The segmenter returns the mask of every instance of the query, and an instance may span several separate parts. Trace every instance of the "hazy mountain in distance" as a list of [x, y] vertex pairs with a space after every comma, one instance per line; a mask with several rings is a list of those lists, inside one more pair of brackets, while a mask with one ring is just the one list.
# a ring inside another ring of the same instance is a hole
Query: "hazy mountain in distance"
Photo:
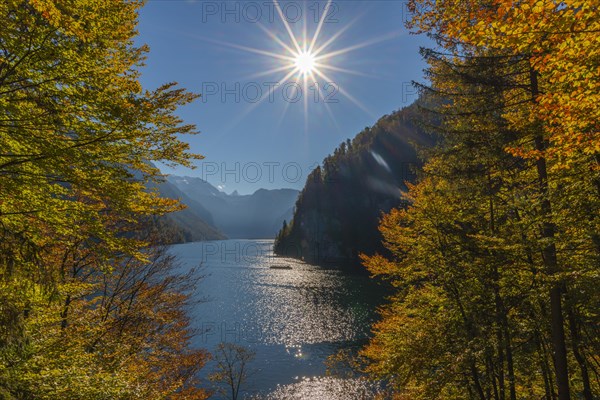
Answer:
[[190, 198], [184, 193], [180, 191], [177, 187], [168, 181], [165, 181], [153, 186], [157, 187], [162, 197], [180, 200], [187, 208], [178, 212], [167, 214], [159, 219], [159, 224], [163, 224], [165, 228], [172, 229], [176, 237], [172, 242], [187, 242], [211, 240], [219, 240], [226, 239], [226, 236], [215, 227], [212, 216], [208, 210], [199, 203]]
[[[174, 185], [165, 179], [161, 182], [155, 183], [151, 181], [146, 183], [147, 189], [158, 189], [161, 197], [178, 200], [187, 207], [180, 211], [155, 217], [153, 223], [157, 225], [161, 231], [167, 233], [165, 238], [168, 243], [178, 243], [211, 240], [219, 240], [226, 239], [226, 236], [215, 227], [212, 216], [202, 205], [189, 198], [186, 194], [182, 192]], [[134, 179], [142, 180], [141, 173], [136, 170], [130, 170]], [[152, 162], [146, 161], [149, 165], [156, 167]]]
[[293, 207], [299, 192], [293, 189], [278, 189], [272, 190], [260, 189], [250, 195], [240, 195], [236, 192], [229, 194], [220, 191], [215, 187], [203, 179], [194, 177], [169, 176], [168, 181], [194, 201], [202, 205], [210, 214], [214, 222], [214, 226], [231, 238], [245, 238], [249, 239], [262, 238], [274, 238], [284, 221], [291, 219], [293, 212]]
[[198, 202], [189, 197], [189, 196], [180, 190], [173, 184], [167, 180], [166, 181], [158, 185], [159, 190], [162, 196], [173, 199], [179, 199], [182, 203], [186, 205], [189, 210], [205, 221], [205, 222], [214, 227], [214, 221], [212, 216], [209, 211]]

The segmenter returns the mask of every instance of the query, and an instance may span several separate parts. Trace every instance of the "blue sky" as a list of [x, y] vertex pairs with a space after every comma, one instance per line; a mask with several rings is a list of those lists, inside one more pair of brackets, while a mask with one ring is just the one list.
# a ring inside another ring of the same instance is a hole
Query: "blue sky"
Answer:
[[[341, 142], [354, 136], [382, 116], [411, 103], [415, 98], [411, 80], [422, 81], [424, 64], [418, 52], [419, 47], [431, 44], [426, 37], [409, 34], [403, 23], [406, 18], [405, 2], [399, 1], [332, 1], [327, 9], [327, 1], [280, 1], [279, 6], [282, 18], [274, 4], [265, 0], [251, 1], [151, 1], [141, 10], [138, 41], [150, 45], [147, 63], [142, 72], [142, 84], [148, 88], [154, 88], [163, 83], [173, 81], [192, 91], [203, 94], [202, 98], [181, 110], [180, 114], [187, 122], [196, 124], [202, 134], [187, 138], [193, 151], [205, 156], [195, 170], [180, 168], [163, 172], [202, 177], [227, 192], [251, 193], [260, 188], [302, 187], [308, 173]], [[313, 52], [337, 34], [336, 38], [319, 54], [334, 53], [331, 57], [317, 61], [321, 74], [306, 75], [309, 87], [304, 87], [302, 73], [297, 85], [296, 74], [284, 81], [287, 66], [295, 68], [294, 57], [274, 37], [295, 51], [295, 47], [283, 21], [287, 22], [302, 51], [307, 48], [324, 15], [323, 23]], [[283, 55], [291, 57], [288, 61], [276, 58]], [[307, 40], [302, 39], [305, 25]], [[282, 71], [266, 73], [278, 68]]]

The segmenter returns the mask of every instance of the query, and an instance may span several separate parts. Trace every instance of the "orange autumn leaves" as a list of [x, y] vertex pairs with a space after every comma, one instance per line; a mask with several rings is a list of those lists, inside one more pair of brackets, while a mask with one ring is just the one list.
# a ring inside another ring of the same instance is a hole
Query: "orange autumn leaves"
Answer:
[[[548, 0], [502, 1], [453, 0], [449, 1], [412, 0], [409, 7], [416, 13], [410, 25], [421, 31], [435, 31], [446, 39], [447, 47], [462, 45], [475, 46], [510, 54], [527, 56], [533, 69], [539, 74], [540, 91], [531, 107], [531, 118], [539, 119], [545, 126], [547, 137], [552, 144], [546, 156], [560, 158], [563, 162], [559, 167], [569, 167], [569, 158], [579, 153], [592, 154], [600, 151], [600, 110], [597, 106], [600, 102], [600, 5], [599, 1], [580, 0], [556, 2]], [[520, 125], [522, 116], [515, 116], [508, 113], [506, 118], [516, 126]], [[515, 154], [536, 156], [529, 148], [514, 149]]]
[[438, 146], [424, 151], [426, 164], [417, 183], [409, 187], [408, 207], [383, 216], [380, 228], [389, 255], [364, 258], [371, 273], [389, 278], [397, 289], [388, 306], [382, 308], [382, 321], [374, 326], [374, 338], [362, 353], [371, 360], [368, 371], [391, 382], [397, 399], [511, 399], [526, 398], [594, 400], [600, 392], [597, 367], [598, 286], [600, 250], [600, 158], [598, 134], [599, 92], [598, 5], [591, 2], [532, 2], [414, 0], [410, 3], [414, 16], [410, 26], [431, 36], [440, 47], [421, 50], [429, 65], [426, 73], [431, 82], [422, 88], [420, 121], [438, 137]]
[[160, 180], [160, 172], [151, 162], [188, 166], [201, 156], [191, 153], [182, 135], [197, 133], [194, 125], [186, 124], [177, 114], [177, 109], [198, 97], [170, 82], [148, 92], [138, 80], [148, 47], [135, 45], [140, 1], [35, 0], [8, 0], [0, 2], [0, 109], [2, 113], [0, 131], [0, 398], [73, 399], [166, 398], [205, 398], [207, 394], [196, 386], [195, 374], [208, 357], [204, 352], [189, 349], [191, 330], [184, 310], [191, 296], [190, 277], [174, 277], [176, 265], [158, 245], [167, 239], [147, 236], [157, 216], [182, 208], [177, 201], [160, 198], [157, 190], [148, 189], [148, 183]]

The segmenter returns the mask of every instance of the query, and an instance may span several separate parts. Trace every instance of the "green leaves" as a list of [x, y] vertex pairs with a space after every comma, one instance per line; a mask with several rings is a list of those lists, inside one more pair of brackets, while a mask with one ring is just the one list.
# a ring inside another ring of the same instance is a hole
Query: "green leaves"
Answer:
[[[136, 178], [144, 180], [159, 173], [147, 162], [153, 160], [189, 165], [191, 159], [200, 157], [189, 153], [187, 144], [178, 140], [178, 134], [195, 134], [195, 126], [185, 124], [174, 113], [177, 108], [198, 97], [169, 83], [151, 92], [142, 92], [137, 80], [145, 49], [134, 47], [132, 43], [139, 4], [132, 2], [115, 2], [93, 5], [83, 2], [73, 8], [47, 1], [38, 1], [23, 7], [17, 2], [3, 3], [0, 12], [7, 22], [0, 31], [4, 46], [4, 60], [0, 74], [0, 104], [5, 116], [1, 126], [0, 185], [7, 200], [0, 204], [0, 215], [30, 214], [31, 219], [26, 224], [31, 233], [53, 227], [61, 234], [73, 234], [81, 230], [81, 223], [97, 225], [95, 234], [115, 246], [120, 246], [102, 223], [102, 213], [110, 209], [112, 216], [127, 219], [133, 214], [160, 214], [174, 209], [171, 204], [159, 199], [134, 180], [130, 169], [136, 171]], [[12, 224], [25, 223], [21, 219], [12, 218]], [[13, 226], [18, 231], [26, 227]]]
[[[193, 101], [197, 96], [169, 83], [151, 91], [143, 90], [138, 80], [148, 47], [134, 45], [139, 1], [92, 2], [80, 0], [10, 0], [0, 3], [0, 155], [0, 296], [6, 329], [0, 333], [0, 390], [17, 398], [66, 399], [175, 398], [206, 398], [205, 393], [194, 387], [194, 372], [203, 365], [206, 355], [200, 351], [188, 351], [189, 330], [183, 309], [188, 299], [186, 284], [168, 274], [173, 261], [158, 263], [156, 256], [158, 241], [135, 232], [149, 229], [144, 220], [181, 208], [176, 201], [160, 198], [156, 190], [147, 190], [146, 182], [162, 178], [151, 161], [188, 166], [201, 156], [191, 153], [179, 135], [196, 134], [196, 127], [185, 123], [176, 114], [178, 108]], [[137, 291], [125, 293], [122, 282], [135, 286]], [[144, 281], [152, 275], [153, 283]]]
[[[557, 92], [566, 99], [573, 88], [590, 85], [582, 76], [547, 73], [562, 84], [572, 85], [563, 92], [543, 74], [535, 73], [537, 55], [521, 52], [527, 36], [516, 43], [499, 34], [489, 35], [490, 29], [510, 33], [505, 24], [519, 24], [521, 15], [510, 21], [495, 14], [512, 13], [527, 2], [499, 11], [503, 3], [414, 1], [415, 23], [448, 47], [444, 53], [431, 50], [422, 52], [431, 66], [427, 73], [431, 83], [421, 104], [431, 115], [422, 122], [441, 138], [438, 146], [429, 152], [420, 181], [409, 188], [407, 210], [394, 210], [382, 219], [380, 229], [392, 257], [387, 259], [380, 255], [363, 258], [371, 273], [390, 278], [399, 291], [382, 312], [382, 321], [375, 325], [375, 337], [362, 353], [373, 361], [368, 371], [393, 382], [398, 398], [481, 399], [553, 398], [555, 390], [548, 382], [556, 382], [562, 397], [570, 391], [587, 399], [600, 390], [589, 367], [599, 355], [595, 339], [580, 335], [598, 325], [598, 301], [587, 285], [598, 285], [600, 213], [597, 145], [587, 141], [596, 133], [587, 123], [589, 117], [549, 121], [558, 109], [548, 109], [544, 94], [535, 96], [535, 90]], [[556, 367], [560, 348], [566, 348], [565, 368]], [[582, 57], [572, 64], [597, 64], [597, 59]], [[548, 13], [536, 5], [526, 9], [527, 13]], [[469, 6], [476, 10], [468, 23], [464, 22]], [[557, 331], [567, 331], [563, 340], [557, 340]], [[566, 132], [573, 127], [578, 138]], [[561, 106], [577, 109], [566, 101]], [[575, 148], [566, 143], [576, 141]]]

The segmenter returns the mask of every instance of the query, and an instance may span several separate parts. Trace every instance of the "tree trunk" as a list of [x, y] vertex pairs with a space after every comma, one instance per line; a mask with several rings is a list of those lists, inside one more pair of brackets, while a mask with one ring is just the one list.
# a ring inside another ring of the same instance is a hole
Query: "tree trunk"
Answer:
[[572, 339], [572, 347], [574, 356], [580, 368], [583, 387], [583, 398], [586, 400], [594, 400], [591, 388], [586, 359], [580, 351], [580, 337], [578, 332], [576, 319], [572, 305], [567, 303], [567, 313], [570, 331]]
[[554, 385], [551, 376], [550, 369], [547, 363], [548, 358], [541, 339], [540, 335], [537, 331], [535, 334], [535, 339], [538, 348], [539, 360], [544, 382], [545, 392], [545, 400], [555, 400]]
[[69, 308], [71, 301], [71, 296], [67, 294], [63, 308], [63, 310], [61, 313], [61, 329], [63, 330], [67, 328], [68, 322], [68, 314]]
[[476, 391], [478, 395], [481, 400], [486, 400], [486, 398], [482, 387], [480, 381], [478, 372], [476, 367], [474, 361], [471, 361], [470, 370], [471, 368], [471, 374]]
[[[541, 197], [540, 206], [542, 217], [541, 237], [549, 242], [542, 251], [543, 260], [546, 272], [550, 276], [558, 272], [556, 249], [554, 242], [555, 232], [555, 227], [551, 220], [552, 216], [552, 209], [549, 197], [548, 180], [546, 159], [542, 156], [547, 148], [540, 128], [534, 137], [535, 148], [539, 153], [536, 163], [539, 185], [539, 193]], [[558, 400], [570, 400], [570, 393], [567, 355], [561, 297], [562, 297], [562, 285], [558, 283], [553, 283], [549, 293], [550, 300], [551, 334], [553, 350], [555, 373], [558, 390]], [[537, 78], [537, 73], [532, 67], [530, 70], [531, 90], [533, 101], [535, 101], [539, 93]]]
[[[495, 298], [496, 316], [496, 322], [498, 326], [496, 331], [498, 344], [498, 355], [500, 366], [499, 377], [498, 377], [500, 389], [500, 399], [505, 400], [504, 357], [505, 352], [508, 372], [510, 400], [516, 400], [516, 395], [514, 371], [514, 366], [510, 338], [510, 334], [508, 322], [507, 311], [500, 293], [500, 274], [496, 265], [493, 270], [493, 286]], [[488, 172], [488, 182], [490, 193], [489, 207], [490, 217], [490, 228], [491, 232], [494, 237], [496, 232], [495, 223], [495, 212], [493, 198], [491, 194], [492, 192], [491, 177]]]
[[517, 400], [515, 382], [514, 365], [511, 340], [508, 324], [508, 320], [505, 312], [503, 320], [504, 335], [506, 356], [508, 373], [510, 400]]

